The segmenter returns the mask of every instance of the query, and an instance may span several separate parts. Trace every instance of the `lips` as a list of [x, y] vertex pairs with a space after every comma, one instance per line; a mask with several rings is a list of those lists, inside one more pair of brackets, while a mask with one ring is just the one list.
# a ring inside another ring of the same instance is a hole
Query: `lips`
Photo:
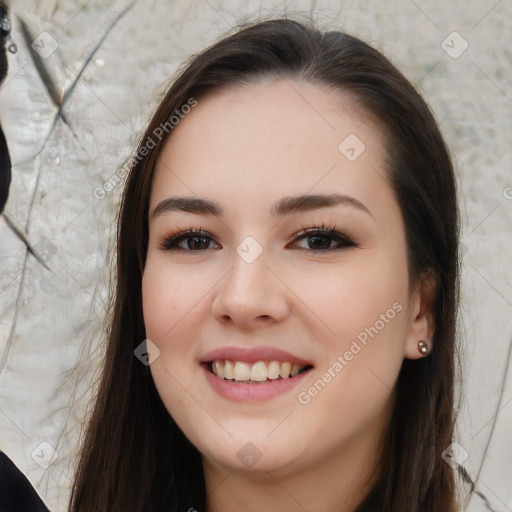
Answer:
[[290, 389], [313, 368], [311, 362], [288, 352], [271, 347], [259, 347], [250, 349], [237, 347], [223, 347], [211, 351], [201, 358], [200, 362], [205, 371], [207, 380], [214, 389], [224, 397], [240, 401], [253, 400], [264, 400]]

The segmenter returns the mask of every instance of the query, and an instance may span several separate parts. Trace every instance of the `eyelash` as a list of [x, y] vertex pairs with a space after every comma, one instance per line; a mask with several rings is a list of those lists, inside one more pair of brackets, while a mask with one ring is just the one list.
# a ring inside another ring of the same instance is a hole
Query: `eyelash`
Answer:
[[[303, 238], [315, 236], [323, 236], [331, 238], [340, 245], [321, 250], [313, 249], [298, 249], [308, 253], [315, 252], [329, 252], [334, 250], [338, 250], [349, 247], [357, 247], [357, 244], [345, 235], [334, 230], [336, 226], [325, 226], [322, 222], [322, 226], [313, 226], [308, 228], [304, 227], [298, 233], [293, 236], [292, 242], [295, 242]], [[177, 244], [181, 241], [188, 238], [197, 237], [213, 239], [209, 233], [200, 229], [194, 229], [190, 226], [190, 230], [185, 231], [170, 233], [164, 238], [160, 244], [160, 249], [170, 251], [168, 250], [187, 252], [201, 252], [208, 249], [200, 249], [194, 250], [177, 247]]]

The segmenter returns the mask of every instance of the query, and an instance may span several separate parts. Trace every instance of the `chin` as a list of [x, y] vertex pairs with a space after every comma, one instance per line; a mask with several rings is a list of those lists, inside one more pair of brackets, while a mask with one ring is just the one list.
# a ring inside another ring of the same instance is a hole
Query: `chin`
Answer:
[[248, 473], [256, 475], [285, 470], [286, 467], [290, 467], [296, 458], [286, 457], [286, 454], [282, 452], [277, 453], [265, 448], [260, 449], [254, 443], [248, 442], [236, 450], [234, 446], [232, 451], [227, 451], [211, 453], [208, 457], [214, 464], [222, 467], [231, 472], [232, 471], [239, 473]]
[[214, 464], [223, 467], [230, 471], [254, 473], [285, 470], [288, 466], [297, 469], [297, 462], [303, 449], [302, 442], [297, 441], [289, 436], [279, 436], [276, 432], [269, 435], [269, 429], [255, 430], [236, 430], [245, 434], [232, 438], [226, 435], [222, 440], [216, 440], [211, 443], [204, 445], [204, 431], [202, 435], [203, 444], [196, 446], [201, 453]]

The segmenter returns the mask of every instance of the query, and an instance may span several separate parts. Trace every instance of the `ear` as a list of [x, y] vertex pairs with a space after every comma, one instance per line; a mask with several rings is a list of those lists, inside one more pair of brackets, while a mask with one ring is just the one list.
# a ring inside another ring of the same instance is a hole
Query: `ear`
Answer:
[[[410, 298], [410, 313], [407, 330], [405, 350], [405, 357], [408, 359], [417, 359], [429, 354], [432, 350], [433, 346], [433, 337], [435, 330], [434, 299], [437, 287], [437, 280], [433, 270], [429, 270], [422, 274]], [[427, 345], [428, 350], [427, 354], [423, 354], [419, 351], [418, 346], [419, 341], [423, 341]]]

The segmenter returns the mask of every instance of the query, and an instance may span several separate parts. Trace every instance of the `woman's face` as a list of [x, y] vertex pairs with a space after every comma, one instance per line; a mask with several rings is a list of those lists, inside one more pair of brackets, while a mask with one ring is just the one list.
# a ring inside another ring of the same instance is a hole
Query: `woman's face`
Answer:
[[385, 179], [383, 137], [374, 123], [355, 115], [350, 98], [314, 85], [276, 79], [202, 97], [195, 108], [175, 127], [157, 161], [150, 200], [149, 243], [143, 281], [143, 310], [154, 382], [166, 408], [192, 443], [202, 452], [205, 463], [218, 467], [248, 471], [297, 472], [336, 460], [375, 456], [379, 436], [390, 417], [393, 389], [404, 357], [418, 358], [417, 342], [429, 335], [416, 292], [409, 295], [404, 224], [392, 189]]

